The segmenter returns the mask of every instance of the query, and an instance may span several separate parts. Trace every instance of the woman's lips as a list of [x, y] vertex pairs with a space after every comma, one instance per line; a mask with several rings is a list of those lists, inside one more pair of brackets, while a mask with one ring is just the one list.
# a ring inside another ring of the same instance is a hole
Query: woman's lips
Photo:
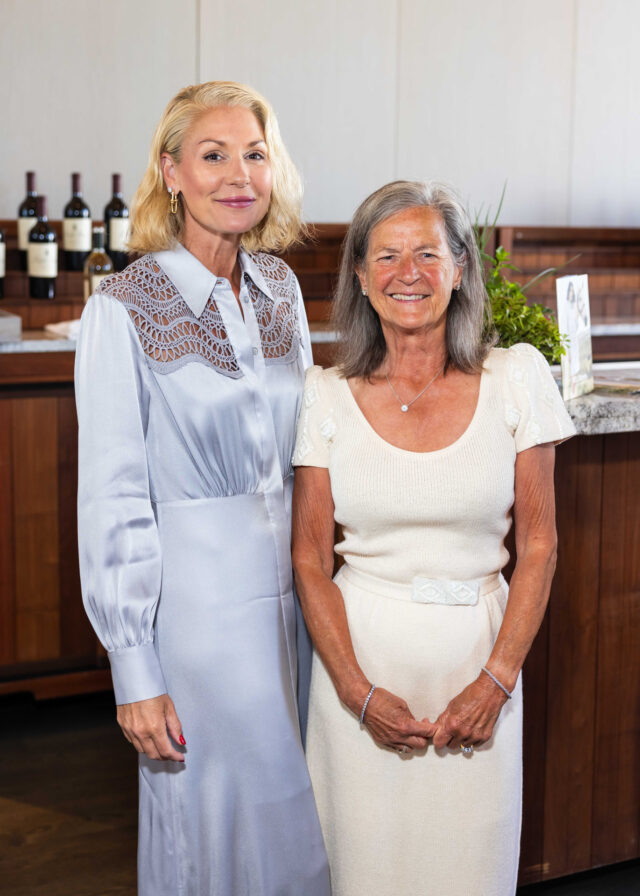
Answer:
[[255, 199], [251, 197], [229, 197], [231, 198], [215, 200], [219, 203], [231, 208], [236, 208], [240, 209], [248, 207], [254, 203]]

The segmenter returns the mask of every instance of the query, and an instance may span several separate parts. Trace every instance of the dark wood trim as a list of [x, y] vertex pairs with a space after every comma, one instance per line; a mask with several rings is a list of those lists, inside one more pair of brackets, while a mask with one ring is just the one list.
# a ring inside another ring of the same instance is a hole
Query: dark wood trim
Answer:
[[5, 681], [0, 681], [0, 696], [17, 693], [31, 693], [38, 700], [104, 691], [108, 691], [112, 689], [111, 675], [109, 670], [96, 669], [77, 672]]
[[7, 401], [0, 401], [0, 667], [15, 662], [15, 548], [13, 518], [13, 459], [12, 436], [12, 412], [11, 403]]
[[16, 384], [72, 383], [75, 359], [75, 352], [71, 351], [58, 352], [8, 353], [0, 353], [0, 385]]

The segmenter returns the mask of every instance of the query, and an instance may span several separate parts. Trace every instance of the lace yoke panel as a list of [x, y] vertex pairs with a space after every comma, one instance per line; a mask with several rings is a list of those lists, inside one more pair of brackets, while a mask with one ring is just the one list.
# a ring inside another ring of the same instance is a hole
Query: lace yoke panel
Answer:
[[281, 363], [289, 363], [297, 357], [300, 339], [300, 335], [297, 306], [298, 298], [295, 286], [295, 276], [287, 264], [277, 257], [263, 253], [255, 253], [251, 257], [268, 285], [273, 298], [260, 290], [245, 273], [245, 278], [253, 306], [259, 328], [264, 359], [266, 364]]
[[229, 377], [240, 378], [242, 374], [215, 301], [210, 298], [200, 318], [196, 317], [162, 269], [150, 256], [144, 256], [131, 264], [121, 273], [102, 282], [97, 291], [119, 300], [127, 309], [151, 368], [160, 373], [168, 373], [194, 361], [202, 363]]

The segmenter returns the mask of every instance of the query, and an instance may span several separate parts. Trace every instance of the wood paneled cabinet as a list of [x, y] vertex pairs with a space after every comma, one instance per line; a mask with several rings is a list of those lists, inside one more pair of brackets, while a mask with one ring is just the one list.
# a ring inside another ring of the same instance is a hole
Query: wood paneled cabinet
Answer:
[[[87, 620], [81, 602], [78, 567], [76, 508], [77, 456], [77, 425], [73, 387], [67, 383], [17, 384], [5, 381], [0, 387], [0, 694], [27, 689], [42, 697], [109, 688], [108, 662]], [[10, 379], [8, 367], [15, 356], [0, 354], [0, 381]], [[48, 355], [53, 366], [72, 368], [73, 356], [66, 352], [64, 359]]]
[[521, 867], [521, 882], [541, 880], [640, 856], [640, 432], [575, 437], [557, 449], [556, 486], [559, 556], [548, 612], [524, 668], [524, 810]]

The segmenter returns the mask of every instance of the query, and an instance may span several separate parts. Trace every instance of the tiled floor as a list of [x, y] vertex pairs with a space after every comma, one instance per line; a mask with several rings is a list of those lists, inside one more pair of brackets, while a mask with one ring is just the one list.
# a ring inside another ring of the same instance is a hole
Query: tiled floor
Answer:
[[[111, 695], [36, 703], [26, 696], [0, 700], [0, 892], [18, 896], [135, 896], [135, 865], [137, 788], [136, 753], [118, 732]], [[524, 887], [518, 891], [519, 896], [640, 896], [640, 862], [572, 878]]]

